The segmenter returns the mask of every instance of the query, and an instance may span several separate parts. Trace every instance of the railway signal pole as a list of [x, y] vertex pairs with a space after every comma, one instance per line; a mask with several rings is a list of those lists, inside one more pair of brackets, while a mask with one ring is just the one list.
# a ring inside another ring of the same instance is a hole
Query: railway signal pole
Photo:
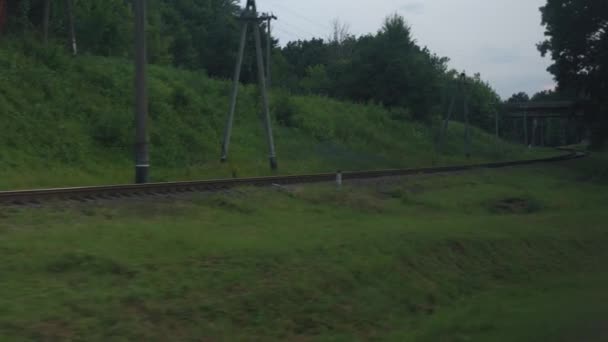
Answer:
[[148, 110], [147, 87], [147, 79], [146, 34], [145, 30], [146, 22], [146, 0], [135, 0], [134, 4], [135, 8], [135, 82], [135, 117], [136, 129], [135, 152], [135, 183], [140, 184], [149, 182], [149, 154], [147, 124]]
[[[265, 74], [263, 55], [259, 25], [262, 22], [276, 19], [275, 15], [258, 14], [255, 0], [247, 0], [247, 4], [238, 19], [241, 21], [241, 31], [240, 42], [233, 82], [233, 86], [230, 101], [230, 105], [222, 145], [221, 162], [227, 162], [229, 147], [231, 137], [238, 94], [240, 78], [246, 42], [248, 27], [252, 27], [255, 43], [258, 81], [262, 102], [263, 117], [269, 151], [269, 160], [271, 169], [275, 170], [278, 168], [270, 116], [268, 96], [268, 83], [269, 74]], [[270, 64], [270, 48], [268, 48], [267, 55], [267, 63]], [[270, 45], [270, 37], [268, 37], [268, 45]]]

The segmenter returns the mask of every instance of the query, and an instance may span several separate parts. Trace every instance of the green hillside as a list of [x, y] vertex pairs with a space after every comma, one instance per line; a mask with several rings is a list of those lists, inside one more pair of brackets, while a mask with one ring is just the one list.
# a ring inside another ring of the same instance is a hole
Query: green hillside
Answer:
[[[43, 48], [39, 44], [5, 39], [0, 44], [0, 188], [5, 189], [132, 182], [133, 108], [133, 69], [131, 61], [125, 59], [91, 56], [70, 57], [62, 48]], [[346, 103], [324, 97], [312, 96], [290, 96], [285, 92], [273, 91], [271, 95], [272, 111], [281, 174], [323, 171], [424, 166], [464, 162], [463, 127], [456, 123], [450, 126], [449, 142], [443, 154], [437, 154], [435, 143], [439, 124], [422, 124], [398, 118], [400, 113], [388, 111], [379, 105]], [[258, 91], [254, 86], [243, 86], [238, 104], [230, 163], [224, 166], [219, 163], [219, 149], [228, 103], [230, 81], [210, 79], [204, 72], [195, 72], [166, 67], [151, 66], [149, 79], [152, 181], [199, 179], [209, 177], [231, 177], [234, 171], [238, 177], [268, 174], [266, 145], [259, 115]], [[501, 143], [498, 150], [494, 137], [479, 130], [473, 130], [473, 161], [528, 157], [522, 147]]]

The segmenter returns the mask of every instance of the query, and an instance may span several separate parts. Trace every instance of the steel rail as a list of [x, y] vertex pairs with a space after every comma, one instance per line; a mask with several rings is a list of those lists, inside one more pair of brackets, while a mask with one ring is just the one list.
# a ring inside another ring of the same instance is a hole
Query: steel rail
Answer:
[[[329, 182], [336, 180], [336, 173], [321, 173], [317, 174], [261, 177], [247, 178], [193, 181], [99, 186], [8, 191], [0, 191], [0, 204], [18, 204], [39, 203], [51, 200], [75, 200], [98, 199], [109, 199], [135, 196], [192, 192], [214, 191], [242, 186], [263, 186]], [[437, 167], [364, 171], [345, 172], [341, 174], [343, 180], [368, 179], [385, 177], [445, 173], [464, 171], [487, 168], [499, 168], [565, 161], [585, 157], [586, 153], [564, 149], [560, 149], [569, 153], [549, 158], [487, 163]]]

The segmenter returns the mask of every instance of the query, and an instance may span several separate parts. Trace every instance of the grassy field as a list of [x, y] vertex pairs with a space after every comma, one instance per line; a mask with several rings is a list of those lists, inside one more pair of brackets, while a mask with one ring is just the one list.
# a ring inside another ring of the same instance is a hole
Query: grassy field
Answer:
[[[44, 48], [33, 42], [4, 39], [0, 44], [0, 138], [0, 190], [24, 188], [129, 183], [133, 176], [133, 70], [131, 60], [90, 56], [70, 57], [61, 46]], [[451, 124], [446, 149], [439, 154], [436, 149], [438, 121], [427, 124], [395, 119], [395, 113], [375, 104], [353, 104], [315, 96], [292, 96], [274, 90], [271, 95], [273, 122], [281, 174], [289, 174], [310, 172], [441, 165], [466, 162], [463, 144], [463, 126], [458, 123]], [[153, 66], [150, 71], [150, 132], [152, 180], [157, 181], [232, 177], [234, 172], [239, 177], [269, 174], [266, 144], [258, 114], [260, 106], [256, 88], [248, 86], [241, 87], [229, 164], [219, 164], [220, 145], [229, 101], [230, 85], [229, 81], [210, 79], [205, 73]], [[473, 129], [472, 162], [502, 159], [528, 158], [536, 155], [519, 146], [496, 141], [492, 135]]]
[[446, 175], [425, 176], [371, 183], [351, 184], [338, 191], [331, 185], [298, 186], [286, 189], [247, 189], [178, 199], [155, 199], [89, 204], [59, 204], [36, 208], [0, 208], [0, 309], [0, 336], [6, 341], [33, 340], [260, 341], [349, 341], [356, 340], [423, 341], [608, 341], [608, 281], [608, 239], [606, 202], [608, 198], [608, 157], [596, 154], [588, 159], [557, 164]]

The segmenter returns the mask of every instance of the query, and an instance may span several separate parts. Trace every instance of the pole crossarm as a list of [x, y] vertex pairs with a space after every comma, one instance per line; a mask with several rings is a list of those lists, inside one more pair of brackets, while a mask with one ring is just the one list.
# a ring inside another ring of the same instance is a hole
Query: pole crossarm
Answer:
[[243, 10], [240, 16], [237, 16], [237, 20], [250, 21], [258, 22], [262, 22], [270, 20], [277, 20], [278, 18], [273, 14], [252, 12], [247, 10]]

